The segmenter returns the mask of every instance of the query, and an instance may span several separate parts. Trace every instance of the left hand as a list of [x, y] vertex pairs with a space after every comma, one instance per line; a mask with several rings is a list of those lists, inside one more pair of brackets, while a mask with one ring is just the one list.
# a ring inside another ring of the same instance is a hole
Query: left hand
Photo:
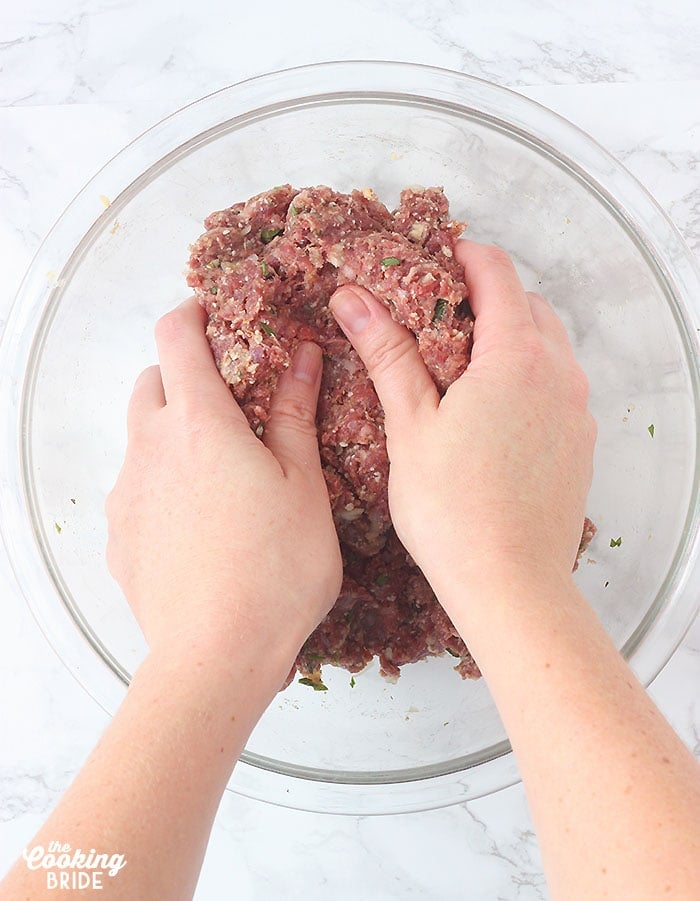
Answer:
[[155, 327], [160, 366], [144, 370], [136, 384], [128, 411], [128, 444], [125, 462], [106, 504], [109, 532], [107, 555], [110, 571], [121, 586], [152, 650], [211, 638], [218, 646], [229, 636], [267, 648], [282, 648], [290, 664], [298, 649], [335, 602], [342, 580], [342, 563], [318, 451], [315, 415], [322, 368], [321, 350], [314, 344], [303, 344], [277, 387], [263, 441], [256, 438], [215, 366], [205, 334], [206, 315], [193, 298], [163, 317]]

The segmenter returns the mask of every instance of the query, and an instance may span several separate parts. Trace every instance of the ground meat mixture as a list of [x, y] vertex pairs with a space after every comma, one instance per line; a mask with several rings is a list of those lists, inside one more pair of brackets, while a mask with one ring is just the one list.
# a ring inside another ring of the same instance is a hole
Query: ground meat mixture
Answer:
[[[465, 371], [470, 355], [473, 324], [463, 272], [452, 251], [465, 225], [450, 219], [447, 199], [440, 188], [409, 188], [402, 192], [399, 208], [391, 214], [369, 189], [343, 194], [324, 186], [297, 190], [285, 184], [209, 216], [205, 221], [206, 232], [192, 246], [187, 281], [209, 314], [208, 335], [216, 363], [255, 432], [262, 435], [275, 385], [301, 341], [314, 340], [324, 351], [324, 366], [317, 418], [322, 463], [344, 560], [344, 581], [336, 606], [306, 642], [295, 663], [301, 675], [316, 687], [321, 687], [321, 665], [329, 662], [356, 673], [377, 655], [383, 675], [397, 676], [401, 665], [447, 652], [459, 659], [455, 668], [463, 677], [480, 675], [475, 662], [422, 575], [396, 537], [389, 516], [387, 492], [388, 468], [383, 411], [364, 367], [327, 308], [331, 294], [340, 284], [352, 282], [368, 289], [390, 309], [393, 318], [414, 332], [421, 355], [441, 393]], [[580, 554], [593, 536], [594, 526], [586, 520]]]

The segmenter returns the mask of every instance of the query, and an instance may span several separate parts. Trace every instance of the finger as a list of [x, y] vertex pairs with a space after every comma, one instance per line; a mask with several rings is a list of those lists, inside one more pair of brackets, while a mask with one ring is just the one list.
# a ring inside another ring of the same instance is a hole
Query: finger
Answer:
[[320, 478], [321, 473], [316, 422], [316, 411], [322, 371], [322, 353], [318, 345], [304, 341], [297, 349], [290, 366], [281, 376], [271, 402], [269, 418], [265, 426], [263, 441], [279, 462], [286, 476], [296, 469], [306, 472], [317, 471]]
[[190, 298], [156, 322], [155, 333], [163, 386], [167, 403], [204, 398], [225, 400], [233, 406], [229, 390], [218, 372], [206, 335], [206, 313], [195, 298]]
[[142, 423], [155, 413], [164, 408], [165, 398], [159, 366], [155, 365], [144, 370], [137, 379], [129, 402], [127, 413], [127, 429], [130, 434], [140, 427]]
[[436, 409], [439, 403], [437, 389], [420, 356], [414, 335], [394, 321], [388, 309], [366, 290], [353, 285], [347, 285], [337, 289], [328, 306], [365, 365], [384, 409], [388, 429], [407, 427], [414, 420], [417, 409], [426, 406]]
[[500, 248], [461, 239], [455, 245], [455, 258], [465, 267], [465, 281], [469, 290], [469, 303], [475, 315], [475, 343], [484, 335], [501, 339], [512, 336], [525, 328], [532, 328], [534, 323], [526, 293], [508, 254]]
[[570, 343], [567, 331], [561, 320], [554, 310], [544, 297], [534, 292], [527, 292], [527, 297], [534, 322], [541, 333], [563, 348], [570, 349]]

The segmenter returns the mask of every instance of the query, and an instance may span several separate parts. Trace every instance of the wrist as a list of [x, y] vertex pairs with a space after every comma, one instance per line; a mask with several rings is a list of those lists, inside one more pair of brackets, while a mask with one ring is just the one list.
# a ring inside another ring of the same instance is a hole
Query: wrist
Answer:
[[492, 561], [479, 561], [478, 565], [465, 565], [455, 570], [446, 578], [439, 574], [431, 584], [441, 604], [459, 628], [492, 616], [507, 616], [520, 610], [545, 609], [558, 606], [565, 599], [577, 594], [572, 575], [566, 568], [532, 560], [522, 561], [500, 559]]
[[172, 635], [153, 643], [148, 655], [136, 674], [132, 684], [148, 682], [157, 684], [181, 702], [184, 710], [193, 701], [195, 705], [207, 704], [213, 716], [235, 709], [240, 710], [251, 729], [266, 707], [285, 682], [299, 649], [295, 643], [267, 640], [262, 635], [256, 639], [242, 634], [235, 638], [223, 631], [202, 630], [181, 635]]

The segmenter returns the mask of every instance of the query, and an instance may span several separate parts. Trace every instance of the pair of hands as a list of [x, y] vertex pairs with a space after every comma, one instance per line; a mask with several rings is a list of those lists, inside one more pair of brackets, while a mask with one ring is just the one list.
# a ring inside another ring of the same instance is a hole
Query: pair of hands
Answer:
[[[303, 344], [278, 386], [263, 440], [256, 438], [215, 367], [205, 335], [205, 313], [191, 299], [158, 321], [156, 336], [160, 366], [145, 370], [135, 387], [128, 414], [129, 439], [125, 463], [106, 506], [109, 524], [108, 563], [132, 606], [152, 650], [235, 633], [256, 643], [288, 645], [290, 659], [336, 601], [342, 578], [342, 564], [318, 453], [315, 416], [322, 364], [320, 350], [314, 344]], [[526, 293], [507, 254], [497, 248], [460, 240], [456, 253], [465, 270], [475, 322], [473, 356], [467, 372], [440, 398], [409, 333], [367, 291], [350, 285], [337, 290], [330, 304], [332, 312], [367, 367], [385, 411], [390, 470], [389, 501], [396, 532], [452, 616], [464, 586], [471, 586], [469, 603], [478, 602], [478, 587], [495, 571], [534, 571], [540, 579], [569, 577], [576, 555], [592, 471], [595, 424], [587, 409], [588, 387], [559, 318], [539, 295]]]
[[[467, 371], [440, 400], [410, 337], [368, 293], [345, 285], [332, 299], [333, 312], [367, 366], [384, 407], [390, 460], [390, 505], [395, 528], [476, 657], [512, 742], [531, 808], [553, 897], [696, 897], [700, 871], [700, 775], [698, 767], [635, 679], [571, 579], [590, 479], [595, 426], [587, 408], [587, 386], [559, 320], [540, 296], [525, 293], [507, 256], [497, 249], [462, 241], [455, 252], [465, 266], [476, 323], [473, 356]], [[280, 382], [262, 443], [255, 437], [216, 369], [205, 335], [203, 312], [189, 301], [157, 324], [159, 365], [142, 374], [130, 404], [127, 459], [108, 502], [110, 566], [132, 605], [151, 648], [113, 721], [63, 801], [34, 840], [43, 846], [60, 834], [76, 847], [118, 847], [130, 862], [112, 897], [191, 897], [221, 794], [249, 734], [282, 683], [301, 644], [335, 601], [341, 582], [341, 560], [319, 459], [314, 419], [321, 369], [319, 348], [304, 344]], [[4, 884], [6, 897], [35, 897], [36, 875], [19, 862]]]

